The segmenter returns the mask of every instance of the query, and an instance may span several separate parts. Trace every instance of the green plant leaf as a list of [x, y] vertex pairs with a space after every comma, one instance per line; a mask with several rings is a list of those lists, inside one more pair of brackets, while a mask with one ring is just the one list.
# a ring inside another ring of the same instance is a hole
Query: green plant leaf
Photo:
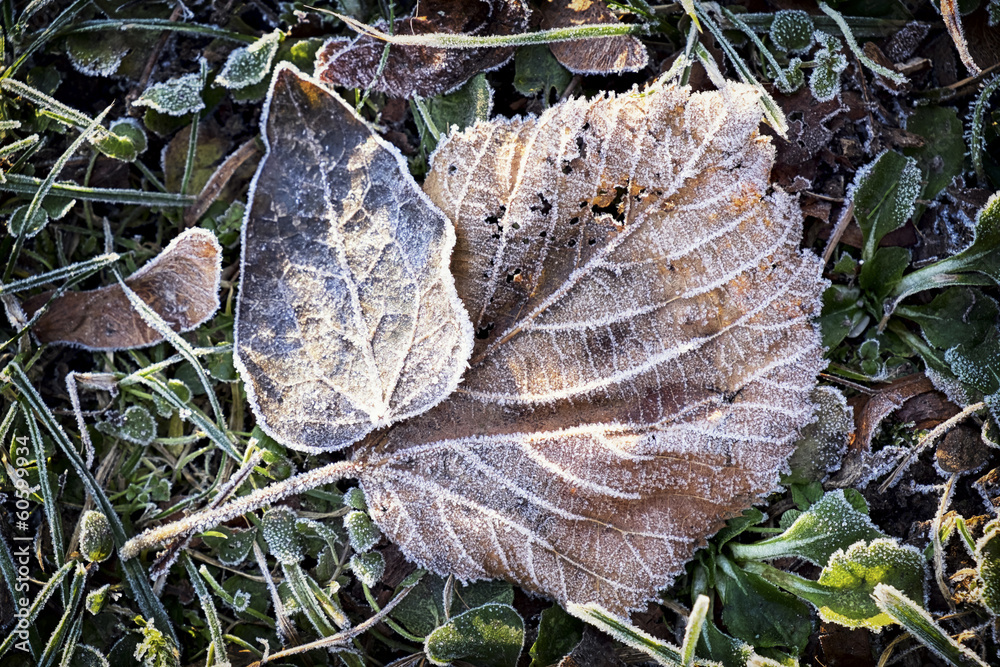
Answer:
[[892, 539], [876, 539], [869, 543], [859, 542], [844, 550], [835, 552], [822, 572], [817, 583], [829, 588], [830, 593], [818, 606], [822, 619], [850, 627], [880, 628], [892, 622], [892, 618], [881, 611], [871, 597], [877, 584], [888, 584], [915, 598], [923, 597], [926, 562], [922, 554], [914, 548], [902, 545]]
[[556, 97], [560, 96], [572, 79], [572, 74], [558, 62], [547, 45], [531, 45], [518, 48], [515, 54], [515, 70], [513, 85], [520, 94], [530, 97], [541, 94], [544, 101], [548, 103], [550, 91], [554, 91]]
[[463, 660], [482, 667], [516, 667], [524, 642], [524, 623], [517, 611], [509, 604], [489, 603], [453, 617], [426, 637], [424, 650], [431, 662], [437, 665], [446, 665], [455, 660]]
[[95, 428], [99, 431], [142, 446], [149, 445], [156, 436], [156, 421], [146, 408], [138, 405], [132, 405], [127, 408], [123, 414], [98, 423]]
[[250, 46], [238, 48], [231, 52], [222, 70], [214, 81], [220, 85], [230, 89], [243, 89], [261, 82], [267, 77], [279, 46], [284, 38], [284, 33], [277, 29], [264, 35]]
[[202, 98], [202, 91], [204, 87], [207, 67], [203, 60], [201, 72], [194, 72], [177, 77], [164, 82], [151, 85], [133, 102], [133, 106], [143, 106], [158, 112], [172, 116], [183, 116], [200, 111], [205, 108], [205, 103]]
[[773, 44], [781, 50], [796, 53], [800, 53], [809, 49], [813, 43], [815, 27], [812, 19], [807, 12], [800, 10], [781, 10], [776, 12], [770, 26], [769, 35]]
[[577, 618], [568, 613], [560, 605], [556, 604], [541, 612], [537, 637], [530, 650], [531, 662], [531, 667], [549, 667], [560, 662], [563, 657], [569, 654], [582, 639], [583, 623]]
[[[897, 303], [908, 296], [925, 290], [957, 284], [970, 284], [962, 280], [957, 274], [976, 272], [983, 274], [996, 284], [1000, 284], [1000, 193], [994, 193], [977, 215], [974, 241], [966, 248], [952, 256], [908, 274], [895, 288], [892, 293]], [[972, 284], [983, 284], [981, 281]]]
[[260, 530], [268, 546], [270, 552], [280, 563], [297, 565], [304, 558], [305, 552], [302, 536], [298, 532], [296, 524], [297, 516], [292, 510], [279, 506], [268, 510], [263, 517], [260, 524]]
[[866, 321], [870, 321], [870, 316], [865, 311], [859, 287], [834, 284], [824, 291], [822, 299], [823, 304], [822, 313], [819, 319], [822, 335], [822, 344], [826, 347], [832, 349], [838, 345], [854, 331], [863, 327]]
[[950, 287], [940, 293], [927, 305], [901, 306], [896, 309], [895, 314], [910, 320], [920, 325], [923, 335], [931, 345], [944, 350], [960, 345], [976, 346], [990, 334], [1000, 314], [1000, 309], [995, 301], [977, 289], [965, 287]]
[[756, 647], [792, 647], [798, 652], [803, 651], [813, 630], [813, 625], [809, 606], [757, 575], [745, 572], [723, 556], [719, 561], [721, 566], [718, 571], [717, 589], [723, 601], [722, 616], [723, 623], [731, 635]]
[[392, 617], [401, 623], [412, 634], [423, 637], [428, 635], [437, 627], [445, 623], [447, 618], [463, 611], [490, 603], [512, 604], [513, 600], [513, 588], [509, 583], [498, 580], [481, 581], [468, 585], [455, 584], [453, 588], [454, 593], [449, 601], [449, 612], [445, 614], [444, 599], [447, 581], [437, 576], [428, 575], [423, 577], [411, 592], [392, 612]]
[[355, 575], [362, 583], [370, 588], [374, 586], [382, 577], [385, 571], [385, 560], [382, 554], [378, 552], [367, 552], [369, 553], [355, 554], [351, 559], [349, 565]]
[[816, 503], [800, 515], [786, 531], [775, 537], [751, 544], [730, 544], [729, 548], [736, 560], [765, 560], [788, 556], [801, 557], [816, 565], [825, 565], [834, 553], [860, 541], [868, 542], [885, 536], [872, 522], [867, 515], [857, 510], [848, 500], [840, 489], [827, 493]]
[[347, 514], [344, 518], [344, 526], [347, 532], [350, 543], [355, 552], [361, 553], [370, 550], [381, 538], [381, 534], [366, 512], [354, 511]]
[[892, 151], [885, 151], [872, 162], [857, 171], [850, 193], [854, 204], [854, 215], [861, 229], [863, 237], [862, 259], [865, 264], [872, 260], [879, 243], [886, 234], [902, 226], [912, 214], [915, 202], [921, 191], [920, 185], [921, 175], [916, 160]]
[[[882, 303], [901, 280], [904, 272], [910, 263], [911, 256], [908, 249], [901, 247], [875, 248], [873, 257], [862, 266], [859, 277], [859, 284], [863, 290], [873, 298], [876, 306], [880, 307]], [[872, 314], [881, 317], [884, 313], [880, 310]]]
[[921, 198], [925, 200], [934, 200], [943, 189], [950, 184], [954, 177], [961, 174], [966, 153], [963, 125], [955, 109], [933, 106], [922, 106], [916, 108], [907, 120], [906, 130], [922, 137], [925, 141], [923, 146], [904, 149], [904, 154], [916, 158], [925, 182]]

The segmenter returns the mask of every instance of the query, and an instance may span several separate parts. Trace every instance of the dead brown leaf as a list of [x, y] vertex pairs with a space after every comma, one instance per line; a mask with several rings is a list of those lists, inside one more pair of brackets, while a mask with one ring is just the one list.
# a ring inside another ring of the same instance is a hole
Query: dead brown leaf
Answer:
[[[550, 49], [560, 63], [574, 74], [607, 74], [624, 71], [637, 71], [645, 67], [648, 61], [648, 55], [645, 47], [639, 39], [629, 35], [608, 38], [551, 43]], [[543, 29], [563, 28], [586, 24], [611, 24], [620, 22], [603, 0], [544, 0], [540, 3], [541, 25]]]
[[[443, 94], [456, 89], [477, 73], [500, 67], [513, 56], [513, 48], [446, 49], [417, 46], [391, 45], [384, 69], [379, 74], [379, 68], [385, 47], [384, 43], [367, 36], [360, 36], [354, 39], [336, 38], [327, 41], [317, 55], [316, 76], [325, 83], [350, 88], [372, 88], [395, 97], [428, 97]], [[523, 32], [527, 28], [529, 11], [522, 0], [421, 0], [412, 16], [395, 20], [391, 33], [397, 35], [417, 35], [435, 33], [479, 35], [505, 35]], [[389, 33], [387, 22], [379, 21], [373, 27]]]
[[[192, 330], [211, 317], [219, 307], [218, 293], [221, 267], [221, 248], [213, 233], [196, 228], [185, 231], [176, 238], [157, 256], [125, 280], [126, 284], [177, 332]], [[133, 308], [120, 285], [111, 285], [95, 290], [68, 293], [53, 300], [33, 328], [33, 333], [40, 342], [70, 345], [90, 350], [115, 350], [144, 347], [161, 342], [162, 336], [144, 322]], [[47, 303], [52, 294], [44, 293], [25, 300], [24, 309], [30, 316]]]

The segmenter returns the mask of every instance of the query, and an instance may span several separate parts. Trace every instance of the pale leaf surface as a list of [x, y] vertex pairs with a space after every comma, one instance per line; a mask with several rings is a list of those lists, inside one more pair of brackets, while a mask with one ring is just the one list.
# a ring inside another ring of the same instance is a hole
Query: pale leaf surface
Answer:
[[441, 405], [360, 444], [353, 453], [374, 521], [418, 565], [465, 580], [501, 577], [565, 603], [596, 603], [619, 615], [640, 607], [679, 573], [694, 551], [730, 518], [776, 487], [799, 429], [814, 417], [810, 394], [823, 363], [819, 335], [811, 318], [818, 314], [824, 283], [818, 258], [799, 250], [802, 216], [793, 198], [768, 186], [775, 149], [757, 131], [760, 113], [755, 90], [735, 83], [727, 91], [695, 94], [674, 87], [558, 104], [539, 117], [481, 123], [442, 142], [433, 159], [424, 190], [456, 225], [457, 241], [452, 267], [457, 288], [478, 333], [472, 359], [459, 389]]
[[[125, 280], [126, 284], [175, 331], [184, 332], [195, 328], [211, 317], [219, 307], [218, 293], [221, 273], [221, 247], [212, 232], [195, 228], [183, 232], [155, 257]], [[143, 320], [139, 313], [133, 309], [120, 285], [115, 284], [98, 289], [68, 293], [54, 299], [33, 327], [32, 332], [40, 342], [69, 345], [91, 350], [116, 350], [145, 347], [162, 341], [163, 337]], [[48, 292], [29, 298], [23, 306], [30, 315], [47, 303], [52, 294]]]
[[[597, 39], [557, 42], [550, 45], [550, 49], [558, 61], [571, 72], [581, 74], [609, 74], [624, 71], [636, 71], [645, 67], [648, 61], [648, 55], [645, 47], [639, 39], [630, 35]], [[539, 4], [542, 29], [565, 28], [580, 25], [615, 24], [620, 22], [603, 0], [544, 0]]]
[[234, 354], [257, 418], [268, 433], [290, 446], [311, 452], [345, 447], [374, 429], [423, 412], [454, 391], [469, 356], [472, 334], [468, 318], [456, 294], [448, 263], [455, 240], [453, 226], [412, 181], [403, 157], [381, 138], [338, 97], [288, 65], [276, 70], [263, 123], [268, 149], [255, 178], [243, 231], [243, 257]]
[[[379, 72], [385, 43], [367, 36], [354, 38], [335, 38], [328, 40], [318, 52], [316, 60], [316, 76], [325, 83], [344, 87], [365, 89], [369, 87], [396, 97], [432, 97], [453, 91], [479, 72], [492, 70], [505, 64], [514, 54], [513, 47], [464, 49], [450, 49], [416, 46], [391, 45], [384, 68]], [[527, 30], [529, 12], [523, 0], [423, 0], [418, 3], [413, 16], [395, 20], [391, 33], [398, 35], [416, 35], [444, 33], [484, 36], [517, 34]], [[390, 32], [385, 21], [381, 20], [372, 26], [384, 32]]]

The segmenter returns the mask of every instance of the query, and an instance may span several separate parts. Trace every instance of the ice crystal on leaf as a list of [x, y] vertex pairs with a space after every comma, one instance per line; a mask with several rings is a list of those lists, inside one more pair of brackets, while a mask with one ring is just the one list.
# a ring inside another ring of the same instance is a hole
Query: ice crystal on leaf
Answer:
[[243, 47], [235, 50], [230, 54], [222, 70], [216, 79], [216, 83], [231, 89], [239, 89], [256, 84], [263, 80], [268, 73], [283, 36], [280, 30], [274, 30], [247, 47]]
[[202, 91], [205, 81], [204, 71], [196, 73], [189, 73], [164, 82], [151, 85], [133, 102], [133, 106], [144, 106], [159, 112], [172, 116], [182, 116], [199, 111], [205, 108], [205, 104], [202, 98]]
[[[482, 123], [442, 140], [423, 188], [444, 215], [417, 191], [401, 159], [335, 96], [286, 66], [276, 73], [265, 126], [270, 151], [258, 173], [246, 227], [236, 352], [258, 416], [288, 446], [309, 450], [342, 446], [361, 437], [344, 469], [360, 480], [375, 524], [420, 566], [464, 580], [501, 577], [565, 603], [596, 603], [619, 615], [641, 606], [678, 573], [696, 548], [733, 516], [776, 487], [799, 430], [815, 414], [810, 395], [823, 362], [815, 317], [824, 283], [818, 258], [800, 251], [801, 215], [792, 197], [768, 185], [775, 149], [758, 131], [761, 115], [754, 88], [732, 83], [725, 92], [697, 93], [661, 83], [646, 91], [561, 102], [540, 116]], [[448, 274], [453, 222], [457, 239]]]

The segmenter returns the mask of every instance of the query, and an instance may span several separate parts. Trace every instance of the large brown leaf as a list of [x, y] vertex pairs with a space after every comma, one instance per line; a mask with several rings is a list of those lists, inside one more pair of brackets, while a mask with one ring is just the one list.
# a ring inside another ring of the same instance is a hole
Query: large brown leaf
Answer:
[[429, 569], [467, 579], [502, 577], [563, 602], [598, 603], [619, 614], [638, 607], [669, 583], [697, 547], [731, 517], [774, 488], [800, 427], [812, 419], [810, 393], [822, 364], [819, 336], [810, 318], [817, 314], [823, 284], [818, 259], [799, 250], [802, 217], [793, 198], [768, 186], [774, 148], [757, 131], [761, 115], [752, 88], [734, 84], [725, 92], [693, 95], [673, 87], [560, 104], [537, 118], [493, 121], [448, 138], [436, 153], [424, 189], [456, 224], [458, 240], [452, 265], [459, 293], [477, 329], [476, 348], [460, 389], [435, 409], [359, 446], [354, 453], [374, 520], [408, 557]]
[[458, 299], [447, 265], [455, 239], [452, 225], [415, 184], [400, 153], [379, 137], [341, 100], [290, 66], [279, 66], [274, 76], [264, 129], [268, 150], [254, 179], [249, 213], [243, 229], [243, 256], [235, 338], [235, 360], [246, 381], [248, 396], [260, 423], [272, 436], [297, 448], [312, 451], [334, 450], [351, 444], [372, 430], [423, 412], [447, 396], [456, 387], [469, 355], [472, 335], [468, 317]]
[[[510, 59], [514, 51], [512, 47], [496, 48], [448, 49], [418, 46], [391, 45], [384, 67], [380, 64], [386, 44], [367, 36], [360, 36], [355, 39], [335, 38], [327, 41], [317, 54], [316, 76], [325, 83], [352, 88], [372, 88], [396, 97], [431, 97], [452, 91], [476, 74], [500, 67]], [[402, 35], [419, 35], [433, 33], [465, 34], [478, 36], [507, 35], [523, 32], [528, 26], [529, 11], [522, 0], [420, 0], [412, 16], [395, 20], [391, 34]], [[388, 33], [388, 24], [381, 20], [372, 27]]]
[[[134, 292], [176, 331], [185, 332], [195, 328], [212, 316], [220, 306], [218, 294], [221, 271], [221, 248], [213, 233], [195, 227], [179, 235], [157, 256], [125, 280], [125, 284]], [[90, 350], [117, 350], [143, 347], [162, 342], [163, 336], [146, 323], [138, 312], [133, 309], [120, 285], [115, 284], [94, 290], [68, 293], [54, 299], [31, 330], [40, 342], [70, 345]], [[24, 310], [31, 315], [48, 302], [52, 294], [47, 292], [30, 298], [24, 302]]]
[[[656, 86], [647, 91], [561, 103], [540, 116], [482, 123], [441, 142], [424, 189], [457, 228], [451, 274], [477, 333], [470, 363], [458, 390], [423, 414], [370, 434], [352, 449], [352, 459], [247, 497], [187, 528], [216, 521], [345, 473], [359, 477], [376, 523], [417, 564], [464, 579], [503, 577], [565, 603], [597, 603], [620, 615], [640, 606], [669, 583], [697, 547], [729, 518], [775, 487], [800, 427], [812, 420], [811, 391], [822, 362], [819, 335], [812, 321], [824, 283], [818, 258], [800, 251], [801, 215], [793, 198], [768, 186], [774, 148], [757, 131], [761, 116], [754, 89], [733, 83], [726, 91], [692, 95], [684, 88]], [[472, 336], [445, 278], [451, 227], [434, 206], [419, 197], [401, 159], [338, 99], [287, 67], [277, 71], [267, 119], [268, 154], [257, 177], [245, 234], [237, 349], [258, 416], [289, 446], [310, 450], [341, 444], [387, 422], [384, 398], [395, 391], [386, 376], [415, 388], [425, 383], [434, 400], [451, 388]], [[380, 312], [425, 308], [409, 300], [415, 289], [432, 297], [428, 318], [411, 314], [404, 335], [385, 338], [369, 366], [359, 349], [377, 337]], [[439, 352], [440, 372], [399, 363], [415, 339]], [[375, 395], [380, 417], [346, 399], [365, 392]], [[387, 410], [400, 418], [418, 410], [394, 408]]]

